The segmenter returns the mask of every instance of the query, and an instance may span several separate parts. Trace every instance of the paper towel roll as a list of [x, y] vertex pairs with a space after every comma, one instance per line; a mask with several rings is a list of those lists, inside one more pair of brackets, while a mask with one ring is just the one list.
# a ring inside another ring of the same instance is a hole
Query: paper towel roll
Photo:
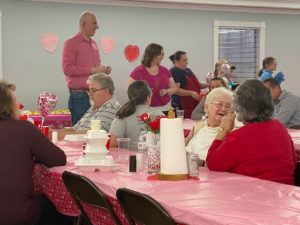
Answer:
[[186, 156], [184, 141], [183, 127], [183, 123], [182, 119], [178, 118], [174, 119], [163, 118], [160, 122], [160, 137], [161, 159], [161, 174], [188, 174]]

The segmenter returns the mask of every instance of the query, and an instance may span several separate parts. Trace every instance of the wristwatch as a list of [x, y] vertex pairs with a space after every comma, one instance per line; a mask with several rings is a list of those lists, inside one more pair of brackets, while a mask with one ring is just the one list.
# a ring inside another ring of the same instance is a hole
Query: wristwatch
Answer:
[[220, 132], [224, 132], [226, 134], [230, 133], [222, 127], [220, 127], [218, 131]]

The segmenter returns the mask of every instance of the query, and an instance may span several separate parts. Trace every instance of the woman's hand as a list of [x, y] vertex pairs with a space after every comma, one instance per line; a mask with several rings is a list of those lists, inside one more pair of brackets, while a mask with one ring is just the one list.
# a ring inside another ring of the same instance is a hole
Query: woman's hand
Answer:
[[234, 127], [234, 123], [236, 115], [235, 113], [229, 113], [223, 117], [221, 121], [221, 126], [228, 134]]
[[200, 101], [200, 98], [198, 93], [194, 91], [191, 91], [191, 95], [190, 96], [194, 99], [198, 101]]
[[233, 113], [229, 113], [222, 118], [221, 123], [221, 127], [215, 139], [219, 140], [224, 141], [225, 137], [234, 127], [234, 121], [236, 116], [237, 115]]
[[159, 94], [160, 96], [164, 96], [168, 95], [168, 89], [161, 89], [160, 91], [159, 89]]

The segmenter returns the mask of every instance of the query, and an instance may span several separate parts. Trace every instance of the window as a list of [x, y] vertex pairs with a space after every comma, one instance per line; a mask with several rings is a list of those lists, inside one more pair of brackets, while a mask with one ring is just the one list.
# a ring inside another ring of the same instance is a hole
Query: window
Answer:
[[261, 62], [264, 57], [265, 23], [247, 22], [239, 22], [219, 21], [215, 21], [214, 30], [214, 61], [216, 62], [219, 60], [224, 59], [228, 61], [236, 67], [236, 69], [233, 74], [232, 81], [236, 83], [240, 83], [246, 79], [251, 78], [256, 78], [259, 70], [261, 66]]

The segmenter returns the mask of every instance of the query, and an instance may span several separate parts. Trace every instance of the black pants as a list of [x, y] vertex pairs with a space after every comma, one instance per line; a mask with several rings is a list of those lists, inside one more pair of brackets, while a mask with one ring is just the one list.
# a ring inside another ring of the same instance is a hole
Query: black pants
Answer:
[[38, 220], [35, 224], [36, 225], [73, 225], [74, 217], [68, 216], [62, 214], [57, 211], [54, 205], [44, 194], [43, 194], [38, 195], [38, 196], [41, 203], [41, 214]]

